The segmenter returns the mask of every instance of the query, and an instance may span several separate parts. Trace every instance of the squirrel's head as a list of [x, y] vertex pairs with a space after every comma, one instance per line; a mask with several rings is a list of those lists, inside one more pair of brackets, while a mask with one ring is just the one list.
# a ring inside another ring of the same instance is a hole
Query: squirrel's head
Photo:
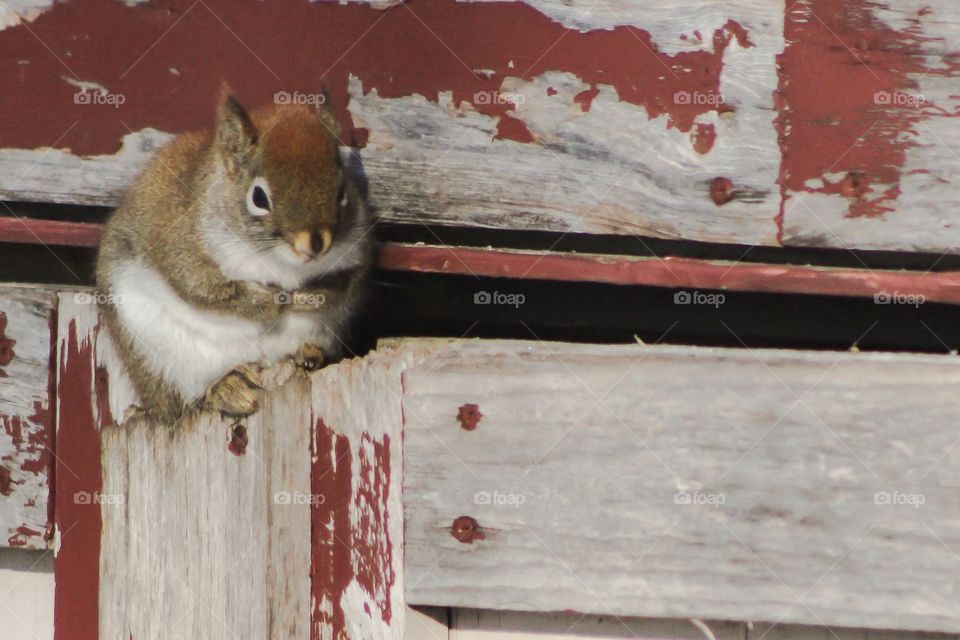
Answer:
[[228, 277], [294, 287], [319, 276], [356, 266], [363, 258], [368, 221], [359, 192], [347, 174], [339, 152], [338, 124], [327, 106], [285, 105], [263, 112], [248, 113], [235, 97], [225, 91], [210, 151], [213, 168], [207, 186], [208, 215], [204, 221], [205, 238], [215, 258]]

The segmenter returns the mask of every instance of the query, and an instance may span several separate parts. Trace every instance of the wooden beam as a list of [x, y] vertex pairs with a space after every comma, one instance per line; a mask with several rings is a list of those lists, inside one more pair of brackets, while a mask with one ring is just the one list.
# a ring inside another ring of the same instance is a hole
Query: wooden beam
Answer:
[[[769, 264], [673, 257], [638, 257], [596, 254], [551, 252], [456, 246], [437, 246], [386, 242], [381, 245], [378, 261], [380, 267], [388, 270], [519, 279], [544, 280], [754, 292], [866, 297], [878, 297], [881, 304], [889, 303], [894, 296], [928, 302], [960, 304], [960, 273], [953, 271], [904, 271]], [[15, 220], [10, 227], [21, 226], [25, 235], [4, 238], [55, 245], [97, 246], [103, 225], [47, 221], [40, 225], [22, 225]]]
[[0, 217], [0, 242], [8, 242], [65, 246], [94, 247], [98, 246], [102, 230], [102, 225], [79, 222], [33, 219], [21, 217]]
[[918, 272], [768, 264], [669, 257], [637, 257], [482, 248], [387, 244], [380, 251], [379, 267], [393, 270], [538, 280], [548, 280], [720, 290], [830, 295], [856, 297], [880, 297], [878, 303], [889, 304], [895, 294], [898, 298], [910, 296], [921, 302], [960, 303], [960, 272]]
[[24, 549], [46, 549], [52, 526], [50, 470], [52, 461], [54, 411], [52, 392], [55, 377], [51, 346], [55, 328], [55, 294], [52, 290], [39, 287], [8, 287], [0, 288], [0, 546]]
[[403, 372], [407, 598], [410, 603], [527, 611], [573, 611], [621, 616], [686, 617], [957, 633], [960, 627], [953, 587], [958, 566], [960, 454], [953, 422], [960, 361], [947, 356], [766, 351], [469, 340]]

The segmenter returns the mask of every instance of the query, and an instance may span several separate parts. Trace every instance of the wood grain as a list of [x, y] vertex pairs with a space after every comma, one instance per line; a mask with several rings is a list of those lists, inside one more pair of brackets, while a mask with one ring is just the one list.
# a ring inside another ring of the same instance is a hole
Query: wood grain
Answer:
[[[565, 610], [625, 616], [684, 617], [953, 632], [960, 630], [955, 596], [960, 530], [953, 515], [960, 506], [957, 490], [958, 436], [952, 425], [960, 363], [950, 357], [578, 345], [474, 341], [404, 373], [406, 553], [407, 595], [409, 603], [533, 611]], [[475, 431], [464, 431], [457, 422], [458, 407], [475, 403], [482, 416]], [[479, 526], [466, 544], [451, 528], [462, 517], [473, 518]]]
[[46, 549], [49, 520], [50, 470], [53, 427], [53, 411], [51, 391], [54, 375], [51, 351], [56, 295], [48, 288], [4, 286], [0, 290], [0, 546], [28, 549]]
[[256, 637], [310, 638], [310, 504], [298, 497], [310, 495], [309, 425], [308, 384], [304, 376], [289, 377], [293, 371], [274, 370], [264, 408], [243, 425], [246, 440], [242, 455], [236, 455], [237, 424], [210, 416], [183, 422], [176, 429], [137, 418], [103, 430], [103, 481], [100, 613], [101, 637], [165, 638], [171, 636], [217, 638]]

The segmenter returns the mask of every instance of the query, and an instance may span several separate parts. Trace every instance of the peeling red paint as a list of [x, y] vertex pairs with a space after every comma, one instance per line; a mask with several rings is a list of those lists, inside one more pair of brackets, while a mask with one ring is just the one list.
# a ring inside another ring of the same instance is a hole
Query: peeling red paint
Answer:
[[708, 153], [713, 147], [717, 136], [715, 126], [709, 123], [697, 123], [694, 131], [691, 135], [691, 139], [695, 150], [702, 155]]
[[[925, 41], [917, 15], [912, 26], [895, 31], [875, 16], [873, 4], [856, 0], [805, 0], [787, 3], [784, 31], [786, 46], [778, 61], [779, 83], [775, 101], [782, 158], [780, 177], [782, 200], [777, 220], [782, 240], [784, 212], [792, 195], [800, 192], [838, 194], [850, 198], [848, 213], [850, 217], [882, 215], [893, 211], [900, 193], [900, 177], [917, 123], [934, 114], [945, 115], [942, 109], [921, 99], [915, 77], [922, 75], [956, 75], [960, 63], [947, 57], [936, 62], [936, 68], [925, 66]], [[838, 173], [856, 176], [856, 186], [849, 179], [831, 180], [825, 176]]]
[[[365, 131], [355, 127], [346, 108], [348, 74], [359, 77], [366, 92], [374, 88], [386, 99], [418, 94], [436, 102], [440, 92], [451, 91], [455, 105], [470, 103], [479, 112], [500, 119], [522, 117], [522, 112], [499, 93], [504, 77], [532, 78], [550, 70], [572, 72], [590, 87], [579, 100], [585, 109], [601, 83], [614, 87], [620, 100], [643, 107], [651, 118], [666, 115], [669, 125], [687, 133], [698, 116], [718, 108], [714, 101], [676, 100], [677, 94], [718, 94], [724, 51], [734, 39], [743, 47], [752, 46], [743, 27], [732, 20], [716, 27], [711, 49], [665, 54], [646, 30], [624, 25], [586, 32], [565, 28], [525, 2], [467, 3], [451, 0], [410, 0], [382, 11], [365, 4], [279, 0], [269, 3], [235, 3], [218, 0], [197, 4], [187, 0], [151, 1], [130, 7], [114, 0], [74, 0], [57, 4], [26, 26], [7, 27], [0, 35], [0, 82], [15, 89], [0, 96], [4, 117], [0, 129], [3, 146], [29, 148], [53, 145], [84, 155], [116, 152], [122, 135], [150, 126], [169, 133], [210, 126], [220, 79], [224, 77], [246, 102], [268, 104], [276, 91], [315, 93], [325, 81], [334, 107], [344, 122], [344, 138], [363, 147]], [[62, 77], [104, 85], [111, 96], [123, 96], [123, 104], [76, 104], [77, 89]], [[509, 119], [500, 128], [500, 137], [531, 142]], [[34, 118], [38, 104], [43, 106], [44, 118]], [[471, 73], [469, 69], [492, 69], [490, 74]], [[297, 56], [289, 55], [291, 41], [296, 43]], [[116, 38], [117, 27], [122, 24], [124, 38]]]
[[354, 503], [360, 514], [359, 522], [354, 532], [354, 557], [358, 584], [368, 593], [374, 596], [380, 618], [386, 623], [390, 622], [392, 614], [389, 596], [395, 577], [392, 559], [392, 545], [388, 529], [389, 515], [388, 507], [390, 470], [390, 437], [384, 433], [383, 442], [377, 442], [365, 432], [361, 438], [359, 453], [359, 473], [360, 483]]
[[61, 405], [68, 409], [63, 412], [57, 437], [58, 453], [56, 464], [56, 524], [60, 537], [60, 547], [55, 559], [56, 583], [54, 618], [55, 640], [98, 640], [98, 610], [100, 538], [102, 526], [99, 507], [95, 504], [83, 504], [74, 499], [80, 491], [93, 496], [102, 490], [100, 457], [101, 451], [99, 430], [95, 420], [95, 402], [91, 395], [93, 387], [94, 353], [87, 336], [79, 336], [76, 324], [71, 321], [63, 341], [59, 364], [58, 393]]
[[[390, 468], [390, 439], [386, 434], [380, 443], [364, 433], [357, 444], [358, 460], [354, 460], [349, 439], [326, 426], [321, 418], [316, 423], [315, 446], [316, 461], [312, 470], [312, 492], [325, 498], [314, 502], [312, 517], [313, 554], [311, 575], [314, 603], [312, 637], [347, 640], [344, 612], [339, 605], [348, 587], [354, 579], [378, 606], [375, 614], [388, 623], [392, 617], [390, 593], [396, 578], [393, 568], [393, 550], [388, 528], [388, 507]], [[358, 513], [358, 523], [351, 522], [351, 509]], [[359, 486], [355, 496], [353, 489], [354, 475], [358, 478]]]
[[[15, 355], [14, 348], [17, 341], [7, 338], [5, 334], [8, 322], [7, 316], [4, 312], [0, 312], [0, 365], [4, 366], [9, 364]], [[6, 372], [0, 368], [0, 377], [7, 377]]]
[[595, 86], [580, 92], [573, 97], [573, 101], [578, 104], [583, 112], [589, 112], [592, 102], [599, 93], [599, 89]]
[[[0, 470], [0, 495], [11, 496], [10, 502], [18, 502], [27, 508], [36, 506], [40, 497], [38, 479], [45, 491], [51, 488], [50, 466], [51, 456], [48, 447], [52, 439], [53, 418], [50, 408], [53, 391], [51, 387], [54, 378], [53, 369], [48, 367], [46, 374], [48, 385], [45, 397], [33, 401], [32, 413], [27, 416], [23, 406], [19, 407], [19, 415], [0, 415], [0, 428], [11, 446], [0, 459], [6, 464]], [[42, 538], [44, 532], [37, 530], [46, 527], [49, 521], [42, 521], [33, 510], [28, 521], [8, 522], [5, 528], [10, 533], [8, 543], [17, 546], [40, 546], [36, 540], [30, 541], [30, 537]], [[8, 331], [22, 331], [26, 327], [10, 327], [8, 314], [0, 311], [0, 364], [10, 364], [17, 355], [14, 348], [18, 341], [6, 336]], [[30, 360], [46, 357], [52, 368], [53, 357], [49, 352], [43, 353], [18, 354]], [[54, 315], [52, 299], [46, 311], [51, 322]], [[46, 496], [47, 518], [50, 514], [49, 496]], [[0, 370], [0, 377], [9, 377], [10, 373]], [[33, 388], [31, 394], [41, 391]], [[26, 481], [26, 476], [35, 476]]]
[[6, 467], [0, 466], [0, 495], [9, 496], [11, 493], [11, 486], [12, 480], [10, 471]]
[[22, 525], [16, 528], [16, 533], [8, 538], [8, 545], [11, 547], [15, 547], [26, 546], [30, 537], [41, 537], [44, 533]]
[[496, 139], [507, 139], [525, 143], [529, 143], [534, 141], [534, 137], [523, 121], [514, 117], [508, 115], [504, 115], [500, 117], [497, 128], [497, 134], [493, 137]]

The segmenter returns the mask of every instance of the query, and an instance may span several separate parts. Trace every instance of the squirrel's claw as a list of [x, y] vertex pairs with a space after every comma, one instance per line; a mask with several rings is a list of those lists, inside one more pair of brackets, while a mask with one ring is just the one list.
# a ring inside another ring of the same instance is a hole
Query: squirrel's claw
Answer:
[[299, 347], [297, 351], [294, 355], [294, 361], [297, 366], [308, 371], [312, 371], [320, 368], [324, 361], [324, 355], [320, 347], [313, 343], [305, 343]]
[[257, 364], [248, 363], [237, 367], [228, 373], [210, 387], [205, 395], [204, 404], [210, 409], [227, 416], [240, 417], [247, 416], [256, 412], [260, 407], [263, 390], [261, 384], [260, 368]]

